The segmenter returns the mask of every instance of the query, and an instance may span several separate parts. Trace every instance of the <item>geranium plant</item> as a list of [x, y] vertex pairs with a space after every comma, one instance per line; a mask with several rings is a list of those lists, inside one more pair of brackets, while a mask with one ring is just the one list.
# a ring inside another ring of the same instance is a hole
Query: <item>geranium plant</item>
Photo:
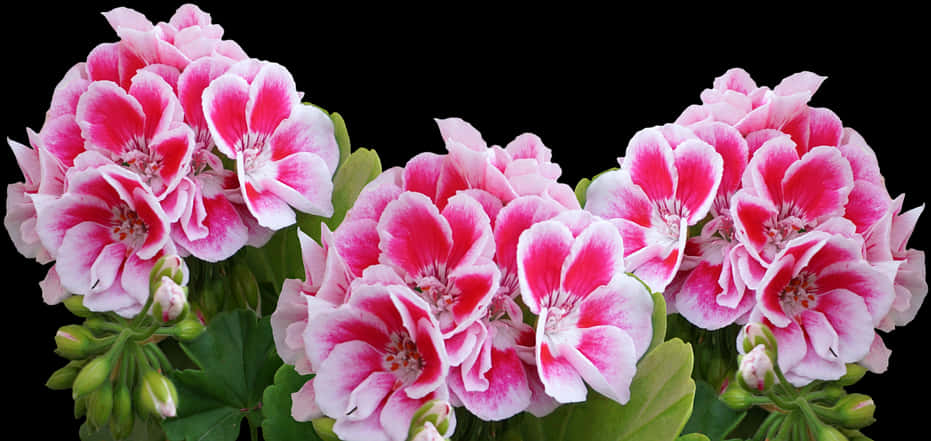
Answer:
[[767, 88], [738, 67], [723, 72], [671, 121], [659, 121], [612, 143], [616, 163], [586, 163], [586, 178], [570, 183], [556, 157], [567, 152], [549, 148], [541, 136], [527, 132], [491, 145], [476, 125], [456, 116], [433, 119], [433, 144], [395, 164], [384, 164], [376, 151], [352, 145], [344, 117], [312, 103], [318, 85], [291, 72], [286, 64], [250, 55], [235, 41], [198, 6], [186, 3], [163, 22], [122, 6], [102, 13], [114, 34], [69, 68], [64, 64], [41, 125], [7, 141], [23, 180], [8, 185], [4, 223], [16, 252], [43, 265], [46, 275], [33, 290], [48, 306], [69, 311], [53, 337], [59, 365], [46, 367], [48, 389], [70, 391], [81, 439], [231, 440], [248, 433], [252, 440], [374, 440], [866, 440], [880, 404], [857, 390], [860, 378], [891, 371], [887, 334], [915, 319], [927, 293], [924, 252], [909, 241], [923, 212], [922, 202], [889, 192], [880, 160], [868, 142], [832, 110], [809, 105], [826, 77], [803, 70]]

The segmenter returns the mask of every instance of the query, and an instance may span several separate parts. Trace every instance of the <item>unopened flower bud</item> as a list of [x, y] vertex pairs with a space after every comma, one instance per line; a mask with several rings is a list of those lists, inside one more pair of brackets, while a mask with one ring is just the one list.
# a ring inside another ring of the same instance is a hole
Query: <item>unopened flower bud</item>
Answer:
[[94, 313], [88, 309], [83, 303], [83, 296], [79, 295], [73, 295], [64, 299], [62, 302], [69, 311], [75, 315], [82, 318], [88, 318]]
[[729, 407], [737, 411], [745, 410], [752, 406], [753, 402], [753, 395], [743, 388], [738, 385], [737, 382], [732, 382], [723, 393], [718, 397]]
[[844, 434], [834, 427], [826, 424], [822, 424], [815, 429], [815, 439], [819, 441], [848, 441], [848, 438]]
[[205, 329], [204, 325], [196, 318], [189, 318], [181, 321], [174, 325], [176, 338], [183, 342], [190, 342], [203, 333]]
[[417, 428], [415, 428], [410, 432], [408, 440], [412, 441], [446, 441], [446, 440], [431, 423], [428, 422]]
[[71, 361], [65, 366], [55, 371], [49, 378], [46, 383], [46, 385], [49, 389], [56, 390], [63, 390], [71, 388], [74, 381], [80, 371], [81, 367], [84, 364], [80, 361]]
[[776, 381], [772, 357], [767, 349], [764, 345], [760, 344], [755, 347], [741, 358], [738, 371], [738, 379], [745, 388], [752, 391], [764, 392], [770, 388]]
[[441, 433], [445, 433], [448, 431], [450, 422], [450, 415], [453, 411], [451, 406], [447, 401], [439, 400], [431, 400], [426, 403], [417, 410], [413, 416], [409, 430], [409, 434], [413, 434], [415, 430], [421, 430], [426, 423], [430, 423], [435, 429]]
[[114, 390], [113, 397], [113, 410], [110, 428], [111, 434], [115, 440], [120, 440], [128, 438], [132, 432], [134, 421], [134, 413], [132, 407], [132, 398], [130, 388], [124, 383], [118, 383]]
[[56, 346], [55, 353], [63, 357], [72, 360], [83, 359], [90, 355], [95, 348], [93, 335], [85, 328], [79, 325], [72, 324], [61, 327], [56, 333], [55, 338]]
[[88, 397], [87, 408], [87, 418], [93, 427], [102, 427], [109, 421], [113, 407], [113, 389], [110, 382], [106, 381], [99, 387], [90, 393]]
[[243, 303], [241, 304], [257, 312], [259, 305], [259, 290], [257, 282], [253, 273], [246, 265], [239, 263], [233, 268], [230, 283], [231, 292]]
[[846, 365], [846, 372], [840, 379], [836, 380], [836, 383], [841, 386], [849, 386], [856, 383], [865, 376], [867, 369], [859, 364], [850, 363]]
[[867, 426], [875, 422], [874, 414], [875, 412], [875, 403], [869, 396], [855, 393], [856, 394], [850, 394], [842, 398], [835, 404], [833, 408], [840, 424], [845, 427], [855, 429], [859, 429]]
[[176, 390], [172, 382], [154, 370], [149, 370], [143, 374], [137, 392], [137, 400], [140, 410], [147, 412], [162, 419], [176, 416], [177, 394]]
[[183, 260], [178, 255], [166, 255], [157, 260], [150, 273], [150, 285], [153, 285], [162, 279], [162, 277], [168, 277], [176, 283], [180, 285], [186, 285], [188, 276], [188, 270]]
[[152, 314], [164, 322], [169, 322], [174, 320], [179, 317], [184, 310], [187, 303], [187, 296], [186, 289], [182, 287], [171, 278], [167, 276], [163, 276], [158, 282], [158, 285], [153, 294]]
[[768, 327], [761, 323], [750, 322], [741, 329], [741, 343], [744, 353], [748, 353], [758, 345], [762, 345], [776, 355], [777, 351], [777, 341], [774, 335]]
[[72, 386], [72, 393], [74, 397], [82, 396], [95, 390], [106, 382], [111, 373], [112, 365], [110, 358], [106, 355], [96, 357], [85, 365], [77, 375]]

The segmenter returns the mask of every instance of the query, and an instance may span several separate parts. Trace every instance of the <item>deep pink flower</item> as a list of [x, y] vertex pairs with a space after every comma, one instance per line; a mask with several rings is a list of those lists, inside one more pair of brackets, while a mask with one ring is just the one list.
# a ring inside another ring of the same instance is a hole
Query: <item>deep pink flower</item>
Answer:
[[76, 108], [76, 120], [85, 141], [85, 149], [95, 152], [137, 174], [143, 182], [151, 188], [157, 199], [162, 200], [176, 187], [189, 170], [193, 146], [193, 131], [182, 122], [182, 110], [171, 86], [159, 76], [148, 71], [139, 71], [134, 78], [128, 92], [111, 81], [98, 81], [91, 83], [86, 92], [81, 95]]
[[649, 346], [652, 333], [651, 318], [653, 303], [648, 291], [640, 282], [625, 273], [621, 235], [612, 223], [595, 218], [586, 211], [570, 211], [531, 227], [521, 235], [516, 253], [523, 302], [531, 312], [538, 315], [536, 330], [535, 353], [536, 369], [547, 393], [561, 403], [583, 401], [587, 396], [586, 383], [600, 393], [622, 404], [630, 398], [629, 387], [636, 369], [636, 363]]
[[626, 267], [656, 291], [662, 292], [674, 277], [682, 261], [689, 226], [695, 225], [707, 215], [715, 198], [722, 179], [723, 167], [722, 157], [714, 148], [695, 136], [690, 129], [680, 126], [671, 125], [641, 130], [631, 139], [619, 169], [602, 174], [588, 188], [586, 209], [599, 216], [618, 220], [623, 237]]
[[297, 218], [291, 207], [313, 214], [329, 216], [333, 209], [331, 201], [332, 185], [331, 178], [337, 164], [339, 155], [332, 122], [328, 116], [317, 108], [300, 104], [293, 79], [288, 71], [278, 64], [246, 60], [232, 66], [228, 72], [213, 80], [203, 93], [204, 116], [219, 152], [236, 161], [241, 193], [246, 206], [262, 226], [273, 229], [279, 229], [294, 223]]
[[149, 295], [149, 273], [156, 260], [167, 252], [174, 252], [168, 236], [169, 228], [167, 217], [149, 187], [130, 171], [113, 164], [104, 164], [86, 168], [75, 168], [69, 171], [66, 192], [59, 198], [36, 198], [36, 207], [38, 218], [36, 230], [42, 242], [56, 260], [55, 270], [62, 287], [72, 293], [84, 296], [84, 304], [93, 311], [114, 311], [123, 316], [132, 316], [139, 312]]
[[[315, 315], [308, 325], [304, 337], [307, 356], [316, 376], [294, 396], [297, 413], [304, 417], [328, 416], [336, 420], [332, 430], [343, 440], [379, 440], [402, 441], [406, 438], [411, 419], [415, 411], [429, 400], [449, 398], [445, 380], [449, 366], [439, 326], [426, 302], [406, 286], [397, 284], [365, 283], [361, 278], [353, 287], [348, 303]], [[310, 399], [316, 404], [298, 403]]]
[[834, 380], [845, 373], [845, 364], [859, 361], [867, 355], [874, 340], [875, 328], [888, 313], [895, 296], [892, 281], [865, 261], [862, 254], [862, 239], [815, 231], [800, 236], [788, 242], [783, 250], [775, 257], [764, 276], [757, 292], [757, 308], [750, 320], [765, 323], [772, 330], [778, 341], [778, 362], [790, 381], [796, 384], [803, 384], [815, 379]]

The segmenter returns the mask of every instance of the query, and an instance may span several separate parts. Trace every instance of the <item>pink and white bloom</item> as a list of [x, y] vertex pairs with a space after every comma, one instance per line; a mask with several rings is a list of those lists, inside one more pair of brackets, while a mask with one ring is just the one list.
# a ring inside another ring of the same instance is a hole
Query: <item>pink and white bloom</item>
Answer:
[[638, 281], [625, 273], [621, 235], [612, 223], [596, 218], [587, 212], [571, 210], [552, 219], [535, 224], [522, 234], [518, 243], [517, 260], [522, 300], [531, 312], [538, 315], [535, 344], [535, 360], [538, 374], [547, 395], [562, 403], [584, 401], [587, 393], [585, 382], [600, 393], [622, 404], [630, 399], [629, 387], [636, 370], [636, 363], [648, 348], [652, 337], [652, 299], [647, 289]]
[[682, 265], [676, 279], [664, 292], [670, 311], [675, 311], [697, 326], [707, 329], [718, 329], [736, 322], [748, 313], [753, 306], [754, 298], [752, 292], [746, 289], [739, 266], [746, 252], [736, 238], [730, 207], [731, 198], [741, 186], [741, 178], [746, 168], [749, 158], [748, 148], [745, 140], [735, 128], [719, 122], [704, 122], [691, 127], [698, 137], [714, 147], [723, 159], [722, 180], [709, 211], [709, 218], [698, 235], [688, 240]]
[[602, 174], [589, 186], [585, 209], [599, 216], [616, 220], [624, 239], [625, 266], [655, 291], [663, 292], [678, 270], [683, 258], [689, 226], [696, 224], [706, 216], [716, 196], [722, 178], [723, 160], [713, 147], [695, 136], [688, 128], [671, 125], [641, 130], [631, 139], [619, 169]]
[[168, 276], [162, 276], [153, 295], [153, 306], [157, 303], [161, 312], [160, 320], [164, 322], [169, 322], [175, 319], [182, 313], [187, 302], [187, 294], [185, 289]]
[[[411, 420], [415, 412], [428, 401], [449, 398], [445, 382], [449, 365], [440, 329], [426, 302], [405, 285], [362, 282], [361, 278], [353, 287], [353, 292], [347, 303], [316, 315], [306, 328], [304, 339], [308, 359], [316, 375], [295, 397], [294, 407], [302, 406], [310, 411], [301, 416], [310, 418], [326, 415], [336, 420], [332, 431], [343, 440], [402, 441], [406, 439]], [[311, 400], [317, 406], [301, 403], [297, 400]], [[456, 424], [450, 423], [450, 434]]]
[[757, 308], [750, 319], [768, 325], [778, 341], [778, 361], [790, 382], [797, 385], [805, 384], [815, 379], [832, 380], [844, 375], [846, 363], [858, 362], [867, 355], [874, 341], [875, 329], [888, 313], [896, 295], [892, 281], [862, 258], [862, 240], [837, 234], [814, 231], [791, 240], [772, 262], [764, 276], [757, 292]]
[[76, 120], [85, 141], [85, 149], [98, 153], [133, 172], [150, 188], [157, 199], [162, 200], [174, 189], [188, 172], [193, 150], [193, 131], [182, 122], [182, 110], [171, 86], [155, 73], [140, 70], [134, 78], [128, 92], [112, 82], [106, 81], [93, 82], [79, 99], [76, 110]]
[[312, 106], [301, 106], [293, 79], [285, 68], [277, 64], [246, 60], [232, 66], [228, 72], [213, 80], [202, 94], [204, 117], [219, 151], [235, 161], [243, 201], [261, 226], [276, 230], [292, 224], [297, 220], [292, 207], [301, 211], [326, 217], [332, 214], [332, 176], [340, 158], [332, 121], [324, 112]]
[[808, 231], [817, 229], [832, 222], [841, 222], [854, 182], [850, 165], [837, 148], [826, 146], [815, 147], [800, 157], [795, 145], [788, 136], [780, 136], [766, 142], [755, 152], [743, 177], [743, 188], [735, 194], [732, 200], [732, 212], [737, 236], [750, 255], [765, 268], [790, 241]]
[[393, 267], [407, 284], [418, 291], [438, 321], [443, 337], [449, 337], [463, 330], [480, 318], [498, 290], [500, 272], [492, 260], [494, 246], [490, 220], [479, 203], [467, 195], [452, 196], [441, 212], [427, 196], [414, 192], [405, 192], [386, 205], [377, 225], [380, 254], [379, 261]]
[[774, 384], [778, 383], [775, 373], [773, 361], [764, 345], [757, 345], [740, 359], [738, 370], [738, 374], [746, 385], [761, 392], [767, 389]]
[[113, 164], [104, 164], [100, 166], [69, 170], [66, 192], [59, 198], [36, 198], [37, 223], [36, 230], [43, 244], [56, 260], [55, 270], [62, 287], [72, 293], [84, 296], [84, 303], [91, 311], [112, 311], [127, 317], [137, 314], [149, 296], [149, 277], [151, 269], [162, 255], [174, 252], [169, 237], [169, 225], [167, 217], [149, 187], [130, 171]]
[[250, 237], [248, 225], [240, 216], [241, 211], [233, 201], [242, 201], [235, 172], [225, 170], [220, 159], [213, 151], [215, 144], [203, 112], [202, 97], [204, 89], [215, 79], [227, 71], [234, 62], [222, 57], [203, 57], [189, 64], [178, 80], [178, 98], [184, 113], [184, 120], [194, 131], [195, 144], [189, 173], [182, 180], [178, 187], [176, 196], [182, 208], [180, 219], [172, 228], [172, 238], [181, 250], [188, 252], [203, 260], [220, 261], [229, 257], [249, 242]]

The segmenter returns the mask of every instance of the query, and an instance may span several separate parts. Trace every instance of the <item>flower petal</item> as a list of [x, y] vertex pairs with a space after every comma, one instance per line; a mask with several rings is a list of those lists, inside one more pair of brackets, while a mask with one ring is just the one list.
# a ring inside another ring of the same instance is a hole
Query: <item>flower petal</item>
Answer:
[[522, 233], [517, 248], [517, 264], [519, 281], [523, 300], [531, 312], [539, 314], [542, 308], [548, 307], [551, 295], [558, 292], [560, 288], [561, 267], [569, 254], [573, 240], [572, 234], [566, 226], [556, 221], [545, 221], [536, 224]]
[[219, 151], [231, 159], [236, 158], [242, 142], [248, 132], [248, 127], [246, 121], [246, 105], [249, 98], [249, 85], [243, 78], [231, 73], [227, 73], [212, 81], [203, 92], [202, 99], [203, 113], [213, 138]]

